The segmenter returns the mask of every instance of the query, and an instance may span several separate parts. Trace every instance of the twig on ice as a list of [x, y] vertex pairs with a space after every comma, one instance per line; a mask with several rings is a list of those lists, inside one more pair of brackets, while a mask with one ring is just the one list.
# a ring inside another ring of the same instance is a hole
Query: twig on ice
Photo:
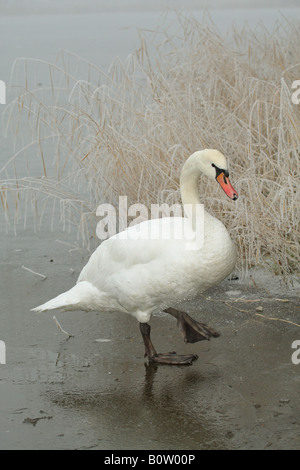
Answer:
[[47, 277], [30, 269], [26, 267], [23, 264], [22, 269], [23, 269], [33, 274], [41, 277], [42, 279], [43, 277], [43, 280], [47, 279]]

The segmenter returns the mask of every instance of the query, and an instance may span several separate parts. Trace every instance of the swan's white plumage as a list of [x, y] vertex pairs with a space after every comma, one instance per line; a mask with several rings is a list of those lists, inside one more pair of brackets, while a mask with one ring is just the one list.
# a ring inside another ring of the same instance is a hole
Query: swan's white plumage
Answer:
[[[93, 310], [109, 312], [116, 311], [128, 313], [136, 317], [139, 322], [148, 322], [152, 312], [157, 308], [174, 306], [185, 298], [191, 298], [224, 279], [233, 270], [236, 259], [235, 248], [225, 227], [220, 221], [204, 211], [204, 235], [203, 246], [199, 249], [187, 249], [187, 239], [190, 244], [193, 234], [191, 219], [178, 217], [155, 219], [133, 226], [103, 242], [93, 254], [87, 264], [83, 269], [75, 287], [33, 310], [39, 312], [59, 308], [66, 310]], [[192, 155], [184, 165], [181, 177], [181, 191], [183, 202], [195, 204], [200, 202], [197, 187], [200, 171], [212, 179], [216, 176], [211, 164], [227, 169], [226, 158], [217, 150], [206, 150]], [[182, 237], [183, 232], [186, 236]]]

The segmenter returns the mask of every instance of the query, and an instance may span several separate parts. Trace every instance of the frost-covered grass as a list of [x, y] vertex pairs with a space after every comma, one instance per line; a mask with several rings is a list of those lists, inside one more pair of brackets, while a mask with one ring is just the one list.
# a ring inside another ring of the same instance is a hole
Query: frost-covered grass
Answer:
[[[29, 210], [34, 210], [37, 223], [46, 212], [50, 224], [56, 223], [56, 208], [60, 209], [62, 228], [70, 224], [78, 227], [78, 236], [86, 246], [93, 247], [91, 236], [97, 244], [95, 234], [97, 205], [106, 202], [117, 204], [119, 195], [128, 197], [128, 204], [174, 203], [180, 202], [179, 177], [182, 164], [191, 153], [202, 148], [217, 148], [229, 158], [231, 182], [240, 195], [236, 204], [227, 199], [219, 187], [203, 178], [199, 186], [206, 208], [225, 223], [237, 245], [241, 268], [256, 265], [268, 266], [276, 273], [294, 273], [299, 267], [300, 106], [293, 104], [291, 98], [293, 81], [300, 78], [300, 25], [283, 19], [270, 33], [262, 25], [252, 32], [247, 26], [239, 30], [233, 28], [225, 38], [210, 24], [201, 24], [194, 19], [178, 16], [178, 35], [171, 35], [166, 31], [140, 32], [140, 46], [123, 64], [117, 58], [107, 74], [70, 52], [61, 51], [54, 64], [32, 59], [16, 60], [12, 76], [13, 100], [6, 110], [5, 121], [7, 131], [15, 136], [16, 153], [0, 172], [1, 202], [8, 219], [18, 222], [25, 218]], [[39, 84], [41, 74], [48, 77], [48, 84]]]

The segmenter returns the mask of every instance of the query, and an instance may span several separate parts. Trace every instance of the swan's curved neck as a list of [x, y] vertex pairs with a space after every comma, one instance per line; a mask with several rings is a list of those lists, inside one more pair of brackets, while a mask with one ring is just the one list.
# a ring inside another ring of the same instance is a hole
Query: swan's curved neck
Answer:
[[180, 180], [180, 188], [182, 201], [184, 208], [185, 212], [188, 217], [192, 222], [193, 230], [196, 226], [196, 212], [197, 204], [201, 204], [198, 188], [198, 184], [199, 178], [202, 172], [199, 166], [199, 156], [197, 164], [196, 163], [196, 159], [192, 155], [185, 163], [182, 169]]
[[200, 172], [195, 172], [195, 173], [191, 175], [187, 175], [185, 174], [181, 176], [180, 181], [180, 188], [182, 201], [183, 205], [196, 204], [201, 204], [198, 189], [198, 183], [200, 175]]

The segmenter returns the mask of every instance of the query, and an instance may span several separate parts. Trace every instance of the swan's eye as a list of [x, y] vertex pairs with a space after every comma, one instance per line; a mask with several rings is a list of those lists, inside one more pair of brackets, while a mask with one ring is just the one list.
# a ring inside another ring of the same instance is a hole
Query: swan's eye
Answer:
[[218, 167], [213, 163], [211, 164], [216, 170], [216, 178], [220, 177], [219, 176], [219, 175], [223, 175], [224, 183], [227, 184], [227, 182], [226, 178], [229, 178], [229, 174], [228, 170], [221, 169]]

